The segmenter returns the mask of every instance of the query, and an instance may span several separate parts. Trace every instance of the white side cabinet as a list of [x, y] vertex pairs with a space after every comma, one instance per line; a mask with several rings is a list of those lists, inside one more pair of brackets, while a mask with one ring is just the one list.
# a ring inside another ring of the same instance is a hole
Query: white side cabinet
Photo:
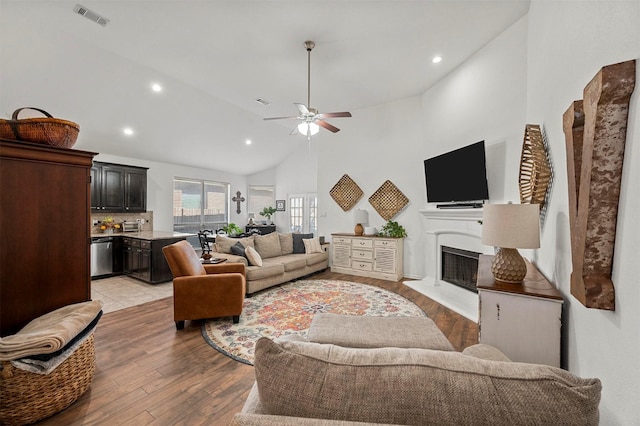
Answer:
[[403, 276], [403, 238], [397, 238], [369, 236], [357, 236], [353, 234], [332, 234], [332, 272], [349, 274], [394, 281], [400, 280]]
[[559, 367], [561, 363], [561, 320], [563, 299], [561, 293], [550, 284], [533, 265], [527, 262], [527, 275], [522, 284], [509, 284], [495, 281], [490, 269], [493, 256], [482, 255], [479, 261], [477, 285], [479, 296], [480, 309], [479, 322], [479, 342], [493, 346], [499, 349], [513, 361], [542, 364]]

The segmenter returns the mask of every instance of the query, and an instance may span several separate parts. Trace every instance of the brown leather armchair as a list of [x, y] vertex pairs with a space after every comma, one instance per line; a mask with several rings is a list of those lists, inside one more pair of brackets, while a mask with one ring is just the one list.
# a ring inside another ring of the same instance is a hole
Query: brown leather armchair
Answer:
[[240, 263], [202, 264], [190, 243], [185, 240], [163, 247], [163, 252], [174, 277], [173, 283], [174, 295], [174, 320], [178, 330], [184, 329], [184, 320], [190, 320], [232, 316], [234, 323], [238, 323], [242, 310], [246, 288], [245, 266]]

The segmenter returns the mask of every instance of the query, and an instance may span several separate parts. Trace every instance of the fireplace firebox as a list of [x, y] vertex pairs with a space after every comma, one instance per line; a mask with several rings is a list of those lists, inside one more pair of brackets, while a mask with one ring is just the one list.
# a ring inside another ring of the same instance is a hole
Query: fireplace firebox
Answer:
[[477, 279], [478, 263], [480, 253], [441, 245], [441, 280], [453, 284], [470, 291], [477, 293], [476, 283]]

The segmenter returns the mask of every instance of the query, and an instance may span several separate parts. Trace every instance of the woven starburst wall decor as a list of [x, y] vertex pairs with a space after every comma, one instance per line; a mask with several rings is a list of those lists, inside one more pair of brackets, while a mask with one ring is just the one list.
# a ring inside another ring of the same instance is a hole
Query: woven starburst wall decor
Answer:
[[330, 195], [345, 212], [354, 207], [359, 200], [364, 194], [361, 188], [345, 173], [330, 191]]
[[369, 197], [369, 202], [384, 220], [390, 220], [406, 207], [409, 202], [409, 200], [391, 181], [387, 180]]

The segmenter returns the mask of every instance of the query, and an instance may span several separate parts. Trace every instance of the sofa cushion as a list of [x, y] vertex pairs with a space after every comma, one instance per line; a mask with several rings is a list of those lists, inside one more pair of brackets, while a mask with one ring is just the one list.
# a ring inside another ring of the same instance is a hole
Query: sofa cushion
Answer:
[[261, 267], [263, 264], [262, 259], [258, 252], [252, 247], [247, 247], [245, 251], [245, 254], [249, 262], [252, 266], [257, 266]]
[[255, 373], [262, 407], [268, 414], [340, 420], [415, 425], [433, 424], [446, 425], [474, 424], [495, 425], [534, 424], [598, 425], [601, 384], [598, 379], [582, 379], [558, 368], [543, 365], [489, 361], [475, 358], [457, 352], [422, 349], [383, 348], [375, 349], [345, 348], [333, 345], [293, 341], [274, 342], [267, 338], [259, 338], [255, 348]]
[[319, 238], [315, 237], [317, 238], [303, 239], [303, 243], [305, 248], [305, 252], [306, 254], [315, 253], [319, 253], [323, 252], [323, 250], [319, 240]]
[[464, 349], [462, 353], [466, 355], [487, 360], [506, 362], [512, 361], [503, 353], [498, 349], [492, 346], [484, 344], [475, 344]]
[[246, 275], [247, 281], [257, 280], [261, 279], [268, 278], [279, 275], [284, 274], [284, 267], [281, 263], [270, 262], [272, 263], [266, 262], [263, 258], [263, 265], [260, 267], [254, 267], [254, 266], [247, 268]]
[[237, 243], [230, 247], [231, 254], [247, 258], [246, 254], [246, 250], [244, 246], [241, 242], [237, 242]]
[[285, 255], [277, 257], [270, 260], [283, 264], [286, 272], [293, 271], [303, 268], [307, 266], [306, 256], [302, 255], [295, 255], [289, 254], [291, 255]]
[[359, 316], [324, 313], [319, 313], [314, 316], [307, 334], [307, 338], [310, 342], [332, 344], [344, 347], [361, 348], [376, 348], [387, 347], [410, 348], [419, 348], [450, 351], [454, 350], [453, 346], [430, 318], [426, 317], [393, 317]]
[[327, 261], [328, 259], [328, 252], [323, 252], [319, 253], [313, 253], [305, 255], [305, 258], [308, 266], [316, 265], [316, 264]]
[[284, 255], [292, 254], [293, 252], [293, 237], [291, 233], [288, 233], [284, 234], [278, 234], [280, 240], [281, 250], [281, 254]]
[[249, 246], [255, 247], [254, 242], [254, 238], [253, 236], [242, 238], [232, 238], [222, 235], [217, 235], [216, 237], [215, 248], [217, 252], [224, 253], [231, 253], [231, 246], [235, 245], [237, 242], [241, 242], [245, 248]]
[[294, 233], [292, 234], [293, 242], [293, 253], [296, 254], [303, 254], [305, 253], [305, 249], [304, 244], [302, 240], [305, 239], [313, 238], [313, 234], [306, 234]]
[[255, 248], [262, 258], [265, 259], [280, 256], [282, 253], [280, 242], [280, 239], [277, 233], [274, 232], [266, 235], [258, 235], [254, 237]]

